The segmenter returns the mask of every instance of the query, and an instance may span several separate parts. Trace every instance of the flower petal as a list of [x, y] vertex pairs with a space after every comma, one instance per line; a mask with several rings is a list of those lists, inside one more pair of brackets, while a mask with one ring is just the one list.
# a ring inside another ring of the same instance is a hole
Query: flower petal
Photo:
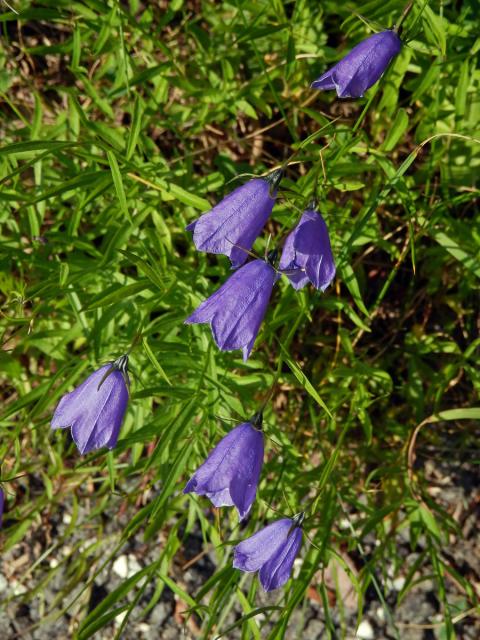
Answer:
[[297, 232], [295, 238], [295, 247], [297, 251], [298, 259], [299, 263], [305, 268], [306, 275], [312, 284], [318, 289], [325, 290], [334, 278], [336, 271], [329, 236], [328, 229], [324, 220], [320, 214], [313, 210], [305, 211], [297, 228]]
[[276, 198], [270, 194], [270, 185], [268, 181], [262, 178], [255, 178], [236, 189], [228, 195], [210, 211], [202, 215], [199, 219], [188, 225], [187, 230], [193, 230], [193, 238], [196, 248], [200, 251], [224, 254], [230, 257], [233, 267], [238, 267], [245, 263], [248, 256], [248, 252], [270, 216]]
[[233, 498], [231, 497], [229, 488], [225, 488], [216, 492], [207, 492], [205, 495], [208, 497], [215, 507], [234, 506]]
[[212, 450], [205, 461], [196, 471], [184, 489], [184, 493], [195, 492], [199, 495], [204, 495], [208, 492], [214, 493], [229, 487], [232, 478], [235, 472], [235, 468], [231, 461], [237, 457], [239, 445], [241, 446], [243, 429], [246, 423], [242, 423], [230, 431], [226, 436], [222, 438]]
[[82, 383], [71, 392], [63, 396], [56, 408], [51, 423], [51, 429], [66, 428], [72, 426], [79, 416], [93, 410], [92, 400], [99, 384], [107, 371], [111, 368], [111, 364], [107, 364], [94, 372]]
[[243, 571], [250, 572], [259, 570], [262, 566], [282, 548], [287, 538], [288, 533], [292, 526], [292, 519], [286, 518], [272, 523], [237, 545], [234, 550], [234, 557], [233, 566]]
[[332, 79], [332, 74], [335, 70], [335, 66], [326, 72], [311, 84], [311, 88], [322, 90], [328, 90], [335, 89], [335, 84]]
[[285, 243], [280, 265], [295, 289], [300, 289], [309, 281], [317, 288], [323, 291], [331, 282], [335, 274], [335, 266], [327, 227], [321, 215], [313, 209], [307, 209], [303, 213], [298, 224], [288, 237]]
[[263, 463], [264, 451], [263, 434], [255, 429], [247, 422], [249, 429], [245, 436], [242, 451], [242, 457], [240, 462], [237, 466], [237, 470], [230, 483], [230, 493], [232, 500], [238, 511], [241, 520], [247, 516], [255, 499], [258, 484]]
[[289, 579], [294, 561], [302, 544], [302, 529], [297, 527], [291, 531], [286, 540], [284, 545], [261, 567], [259, 574], [259, 578], [263, 588], [268, 592], [283, 586]]

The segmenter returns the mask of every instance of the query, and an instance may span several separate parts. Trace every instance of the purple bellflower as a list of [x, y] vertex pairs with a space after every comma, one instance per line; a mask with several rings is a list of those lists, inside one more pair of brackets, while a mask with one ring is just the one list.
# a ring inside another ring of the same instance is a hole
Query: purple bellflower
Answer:
[[2, 488], [0, 488], [0, 528], [2, 527], [3, 521], [4, 502], [5, 502], [4, 496], [4, 492]]
[[128, 356], [124, 355], [113, 362], [105, 365], [93, 373], [79, 386], [71, 392], [62, 397], [54, 413], [51, 424], [52, 429], [71, 427], [71, 435], [81, 454], [87, 453], [91, 451], [105, 446], [111, 449], [116, 445], [126, 409], [129, 395]]
[[233, 566], [238, 569], [247, 572], [259, 571], [259, 579], [264, 590], [268, 592], [283, 586], [289, 579], [294, 561], [302, 544], [302, 531], [301, 526], [305, 517], [305, 513], [299, 513], [291, 519], [285, 518], [274, 522], [237, 545], [234, 550]]
[[378, 81], [393, 58], [400, 52], [402, 43], [397, 33], [391, 30], [388, 30], [374, 34], [358, 44], [341, 60], [319, 78], [312, 83], [311, 88], [326, 90], [335, 89], [339, 98], [355, 98], [362, 97], [365, 91]]
[[274, 171], [264, 178], [254, 178], [233, 191], [211, 210], [187, 226], [187, 230], [193, 231], [193, 240], [197, 250], [217, 254], [223, 254], [229, 257], [233, 268], [237, 268], [245, 263], [250, 249], [270, 216], [276, 197], [277, 188], [282, 176], [282, 169]]
[[284, 245], [279, 265], [279, 269], [284, 271], [295, 289], [301, 289], [310, 281], [315, 288], [324, 291], [334, 278], [336, 269], [332, 253], [328, 231], [325, 221], [315, 209], [315, 205], [313, 201], [303, 213], [297, 226], [288, 236]]
[[244, 362], [248, 359], [267, 308], [273, 286], [279, 276], [272, 264], [276, 257], [276, 252], [271, 252], [267, 260], [255, 259], [233, 273], [227, 281], [214, 293], [208, 298], [185, 320], [185, 324], [207, 323], [211, 325], [212, 333], [215, 341], [220, 350], [225, 351], [242, 349]]
[[258, 483], [263, 463], [264, 447], [262, 428], [262, 412], [256, 414], [250, 421], [238, 425], [221, 440], [210, 453], [205, 461], [196, 471], [185, 487], [184, 493], [194, 492], [200, 495], [206, 495], [216, 507], [227, 506], [235, 506], [241, 520], [247, 516], [255, 499]]

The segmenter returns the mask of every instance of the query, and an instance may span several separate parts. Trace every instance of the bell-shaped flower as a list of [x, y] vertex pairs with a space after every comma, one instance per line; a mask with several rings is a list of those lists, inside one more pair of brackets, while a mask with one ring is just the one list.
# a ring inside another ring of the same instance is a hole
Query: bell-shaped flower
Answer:
[[374, 34], [358, 44], [341, 60], [319, 78], [312, 83], [311, 88], [326, 90], [335, 89], [339, 98], [345, 98], [350, 97], [355, 98], [363, 96], [364, 92], [379, 80], [393, 58], [400, 52], [402, 43], [397, 33], [391, 30], [388, 30]]
[[297, 226], [288, 236], [284, 245], [279, 265], [279, 269], [285, 272], [293, 287], [298, 290], [302, 288], [310, 281], [315, 288], [324, 291], [332, 281], [336, 271], [327, 227], [323, 218], [315, 209], [313, 202], [303, 213]]
[[215, 341], [220, 350], [227, 351], [239, 349], [243, 349], [243, 360], [247, 360], [252, 349], [258, 332], [269, 302], [273, 286], [279, 276], [271, 263], [272, 255], [269, 262], [259, 259], [251, 261], [233, 273], [225, 283], [199, 306], [190, 317], [185, 320], [185, 324], [207, 323], [211, 325], [212, 333]]
[[275, 203], [277, 188], [282, 175], [282, 170], [275, 170], [264, 178], [254, 178], [233, 191], [211, 210], [187, 226], [187, 230], [193, 231], [193, 240], [197, 250], [217, 254], [223, 254], [229, 257], [234, 268], [238, 267], [244, 264], [248, 256], [248, 252], [268, 220]]
[[204, 463], [198, 468], [185, 487], [184, 493], [193, 492], [201, 496], [206, 495], [216, 507], [227, 506], [236, 506], [240, 519], [244, 519], [248, 514], [254, 501], [263, 463], [264, 449], [263, 434], [261, 430], [262, 422], [262, 413], [254, 415], [251, 421], [238, 425], [221, 440], [210, 453]]
[[260, 582], [265, 591], [271, 591], [284, 585], [290, 577], [293, 564], [301, 546], [302, 540], [302, 531], [301, 526], [305, 515], [301, 513], [296, 515], [293, 519], [285, 518], [274, 522], [237, 545], [234, 550], [233, 567], [246, 572], [254, 572], [259, 571]]
[[93, 373], [79, 386], [71, 392], [62, 397], [54, 413], [51, 424], [52, 429], [71, 427], [71, 435], [81, 454], [106, 446], [111, 449], [116, 445], [126, 409], [129, 395], [128, 390], [129, 383], [128, 372], [128, 356], [124, 355], [113, 362], [105, 365]]

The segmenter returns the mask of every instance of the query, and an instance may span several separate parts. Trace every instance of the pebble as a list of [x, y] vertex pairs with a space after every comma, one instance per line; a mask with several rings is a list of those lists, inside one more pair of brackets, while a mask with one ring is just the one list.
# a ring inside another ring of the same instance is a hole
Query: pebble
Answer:
[[392, 585], [394, 590], [398, 591], [398, 592], [402, 590], [406, 582], [406, 581], [405, 577], [401, 576], [393, 580]]
[[359, 640], [374, 640], [374, 631], [372, 625], [367, 620], [363, 620], [359, 624], [355, 638]]
[[151, 626], [156, 628], [158, 633], [158, 628], [162, 626], [167, 619], [172, 615], [172, 606], [167, 604], [163, 602], [159, 602], [155, 607], [152, 612], [150, 619]]
[[113, 572], [121, 578], [126, 578], [128, 574], [128, 563], [127, 556], [124, 555], [117, 557], [113, 564]]
[[376, 615], [377, 619], [384, 623], [385, 620], [385, 611], [383, 607], [381, 606], [376, 609]]
[[131, 577], [141, 570], [141, 566], [133, 555], [125, 556], [127, 555], [121, 555], [114, 561], [112, 569], [114, 573], [123, 579]]
[[293, 571], [293, 577], [294, 579], [298, 578], [301, 569], [303, 564], [303, 560], [301, 558], [297, 558], [294, 560]]

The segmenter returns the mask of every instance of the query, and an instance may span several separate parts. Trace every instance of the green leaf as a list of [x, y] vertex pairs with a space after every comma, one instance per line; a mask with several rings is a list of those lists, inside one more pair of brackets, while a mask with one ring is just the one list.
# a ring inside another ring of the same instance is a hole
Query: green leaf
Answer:
[[167, 382], [167, 384], [171, 386], [172, 384], [158, 360], [152, 351], [148, 343], [147, 338], [144, 337], [142, 340], [142, 344], [148, 358], [162, 378]]
[[141, 130], [142, 126], [143, 112], [143, 108], [141, 100], [139, 96], [137, 96], [134, 105], [132, 120], [130, 128], [129, 135], [127, 143], [126, 155], [126, 159], [130, 160], [135, 150]]
[[307, 392], [317, 403], [320, 406], [325, 410], [329, 417], [333, 417], [329, 409], [316, 390], [297, 364], [293, 361], [284, 347], [280, 344], [282, 351], [284, 360], [296, 378]]
[[107, 157], [110, 165], [113, 181], [121, 209], [124, 214], [129, 221], [132, 222], [131, 216], [128, 208], [127, 201], [124, 188], [122, 176], [115, 156], [112, 151], [107, 151]]
[[340, 277], [347, 287], [355, 303], [362, 313], [369, 317], [369, 313], [364, 303], [361, 295], [359, 286], [358, 281], [352, 268], [349, 264], [345, 264], [339, 269], [340, 273]]
[[381, 147], [386, 152], [391, 152], [395, 148], [402, 137], [408, 129], [409, 119], [406, 110], [401, 107], [397, 112], [395, 119]]

